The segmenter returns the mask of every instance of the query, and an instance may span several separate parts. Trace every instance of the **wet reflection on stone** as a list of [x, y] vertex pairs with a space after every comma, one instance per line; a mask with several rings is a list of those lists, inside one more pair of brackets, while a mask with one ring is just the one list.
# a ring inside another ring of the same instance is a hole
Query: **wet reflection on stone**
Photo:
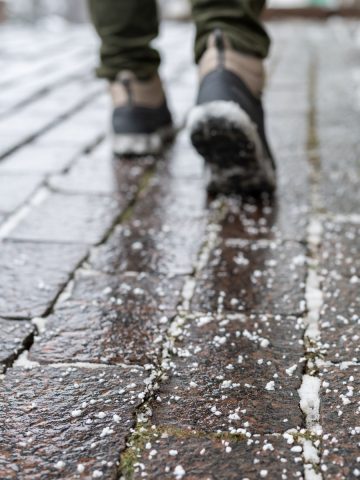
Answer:
[[73, 272], [86, 256], [86, 247], [82, 245], [74, 245], [33, 242], [15, 242], [5, 241], [0, 243], [0, 316], [10, 318], [31, 318], [46, 314], [61, 291], [68, 282]]
[[297, 445], [295, 452], [294, 445], [289, 445], [282, 436], [256, 436], [250, 440], [244, 436], [239, 435], [236, 439], [230, 437], [223, 438], [212, 435], [207, 436], [190, 430], [184, 430], [179, 433], [176, 429], [168, 428], [161, 428], [147, 432], [153, 449], [158, 453], [153, 456], [149, 455], [149, 451], [145, 448], [138, 455], [138, 460], [135, 466], [134, 480], [139, 480], [144, 478], [170, 480], [176, 478], [173, 472], [186, 472], [186, 478], [193, 480], [198, 479], [222, 479], [231, 480], [263, 478], [282, 479], [301, 479], [301, 458], [298, 452], [301, 447]]
[[132, 220], [117, 229], [105, 244], [93, 251], [89, 262], [93, 268], [111, 273], [115, 273], [127, 270], [142, 271], [152, 271], [171, 275], [176, 274], [183, 274], [192, 272], [197, 253], [200, 248], [206, 226], [206, 213], [203, 207], [205, 196], [198, 181], [188, 182], [186, 185], [169, 178], [153, 178], [149, 191], [144, 192], [133, 212]]
[[148, 157], [133, 159], [120, 158], [113, 157], [111, 146], [110, 142], [102, 142], [99, 146], [92, 151], [91, 154], [80, 157], [69, 171], [65, 174], [52, 176], [50, 180], [51, 186], [57, 190], [69, 193], [78, 193], [115, 196], [124, 197], [129, 201], [133, 199], [138, 189], [141, 178], [146, 171], [153, 165], [154, 161], [153, 157]]
[[97, 368], [61, 366], [46, 367], [27, 369], [17, 368], [10, 369], [0, 387], [0, 425], [1, 433], [0, 478], [5, 479], [70, 479], [79, 478], [80, 464], [83, 478], [91, 479], [100, 478], [112, 479], [117, 477], [119, 454], [125, 447], [129, 432], [135, 423], [134, 411], [143, 401], [145, 382], [149, 373], [140, 368], [102, 367]]
[[320, 322], [323, 345], [326, 349], [326, 359], [336, 362], [352, 361], [357, 363], [360, 358], [359, 326], [360, 322], [359, 308], [360, 304], [360, 255], [358, 241], [360, 234], [360, 225], [348, 223], [337, 223], [329, 220], [324, 223], [323, 241], [321, 248], [321, 260], [320, 264], [323, 283], [324, 302], [321, 311]]
[[222, 228], [221, 235], [225, 238], [239, 238], [251, 240], [264, 239], [273, 239], [277, 233], [273, 231], [275, 226], [278, 212], [278, 204], [276, 196], [263, 195], [259, 198], [249, 197], [243, 198], [236, 196], [225, 197], [223, 200], [226, 206], [227, 212], [225, 218], [220, 224]]
[[203, 240], [203, 235], [206, 225], [205, 219], [184, 219], [181, 223], [181, 228], [174, 218], [175, 221], [157, 224], [151, 220], [147, 221], [135, 220], [124, 226], [119, 226], [104, 245], [94, 250], [89, 261], [91, 268], [107, 273], [116, 274], [129, 270], [129, 271], [162, 273], [170, 276], [180, 274], [192, 274], [197, 255]]
[[285, 313], [296, 313], [304, 310], [305, 252], [305, 248], [296, 242], [286, 241], [273, 229], [277, 214], [276, 199], [263, 198], [262, 200], [249, 199], [243, 200], [237, 196], [220, 199], [226, 212], [220, 224], [219, 238], [216, 246], [210, 253], [209, 261], [200, 275], [192, 305], [195, 310], [216, 312], [229, 311], [237, 312], [242, 311]]
[[202, 433], [222, 431], [236, 432], [239, 427], [244, 435], [245, 431], [261, 433], [283, 432], [302, 423], [302, 414], [298, 405], [297, 390], [301, 385], [303, 347], [300, 341], [303, 334], [302, 320], [296, 317], [264, 315], [218, 315], [202, 314], [190, 319], [185, 325], [175, 345], [178, 354], [172, 363], [172, 374], [162, 385], [158, 393], [162, 403], [153, 402], [153, 421], [155, 425], [187, 429], [195, 429]]
[[121, 363], [144, 364], [156, 362], [159, 358], [162, 345], [162, 334], [168, 328], [170, 320], [175, 316], [185, 279], [181, 277], [170, 279], [156, 275], [147, 275], [143, 273], [128, 272], [122, 275], [112, 276], [92, 273], [78, 276], [71, 294], [67, 301], [58, 304], [53, 315], [48, 318], [46, 332], [37, 341], [31, 350], [31, 359], [45, 363], [78, 361], [83, 362], [117, 364]]
[[305, 249], [298, 244], [287, 242], [270, 242], [263, 240], [252, 242], [237, 238], [229, 238], [221, 241], [218, 247], [211, 254], [208, 264], [200, 276], [192, 305], [195, 310], [204, 311], [220, 312], [224, 311], [233, 312], [245, 311], [283, 313], [296, 313], [303, 312], [305, 308], [304, 296], [305, 280]]
[[323, 454], [321, 460], [327, 479], [353, 479], [358, 478], [359, 456], [359, 427], [355, 419], [359, 417], [360, 387], [360, 364], [345, 365], [340, 363], [334, 365], [329, 363], [320, 368], [320, 376], [323, 386], [321, 404], [321, 415], [323, 430]]
[[[190, 274], [193, 270], [197, 255], [203, 242], [207, 219], [205, 181], [201, 178], [191, 178], [171, 174], [173, 163], [179, 163], [179, 157], [183, 158], [184, 152], [176, 149], [177, 153], [164, 160], [158, 159], [155, 173], [147, 179], [147, 184], [140, 193], [135, 206], [129, 214], [131, 218], [118, 227], [104, 244], [93, 250], [89, 261], [91, 268], [113, 274], [123, 272], [127, 270], [139, 272], [155, 272], [169, 275], [184, 274]], [[126, 161], [131, 162], [131, 159], [124, 160], [118, 159], [113, 164], [122, 165]], [[118, 177], [121, 186], [124, 178]]]

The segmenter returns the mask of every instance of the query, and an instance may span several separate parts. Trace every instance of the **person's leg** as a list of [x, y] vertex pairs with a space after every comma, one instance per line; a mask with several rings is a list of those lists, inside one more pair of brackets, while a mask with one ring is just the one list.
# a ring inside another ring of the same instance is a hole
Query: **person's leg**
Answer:
[[240, 52], [263, 58], [267, 56], [270, 44], [270, 40], [259, 18], [265, 4], [265, 0], [191, 0], [193, 16], [196, 26], [197, 31], [196, 35], [195, 52], [196, 61], [199, 61], [207, 46], [207, 40], [210, 34], [216, 29], [220, 29], [226, 36], [231, 43], [233, 48]]
[[209, 164], [213, 175], [209, 190], [225, 193], [233, 191], [272, 191], [275, 187], [275, 166], [266, 137], [264, 115], [261, 98], [265, 78], [263, 59], [268, 53], [269, 39], [258, 18], [264, 5], [264, 0], [192, 0], [194, 18], [197, 28], [195, 51], [199, 69], [200, 83], [197, 104], [189, 114], [188, 125], [193, 145]]
[[129, 154], [151, 154], [159, 152], [167, 139], [172, 133], [172, 122], [161, 81], [157, 72], [160, 61], [159, 53], [149, 45], [158, 32], [158, 20], [156, 0], [89, 0], [90, 12], [95, 27], [101, 39], [101, 48], [100, 52], [101, 64], [97, 71], [98, 76], [109, 79], [114, 108], [112, 117], [113, 137], [113, 152], [120, 155]]
[[156, 0], [88, 0], [91, 17], [94, 25], [101, 39], [101, 48], [100, 52], [101, 64], [97, 72], [99, 76], [113, 81], [119, 72], [125, 70], [133, 71], [139, 79], [153, 76], [157, 71], [160, 61], [159, 53], [149, 43], [158, 35], [158, 16]]

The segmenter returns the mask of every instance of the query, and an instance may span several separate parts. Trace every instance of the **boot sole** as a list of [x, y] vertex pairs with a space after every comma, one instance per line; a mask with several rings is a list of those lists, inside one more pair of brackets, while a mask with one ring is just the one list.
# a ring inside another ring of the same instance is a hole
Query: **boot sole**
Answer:
[[191, 111], [188, 120], [188, 125], [192, 143], [199, 154], [203, 156], [210, 168], [211, 178], [208, 188], [210, 193], [250, 193], [273, 192], [276, 187], [276, 181], [275, 170], [271, 160], [265, 153], [256, 127], [237, 103], [226, 101], [216, 101], [197, 106]]
[[112, 142], [114, 154], [120, 156], [133, 156], [156, 155], [160, 154], [168, 142], [171, 141], [174, 136], [174, 131], [173, 126], [166, 126], [150, 134], [113, 134]]

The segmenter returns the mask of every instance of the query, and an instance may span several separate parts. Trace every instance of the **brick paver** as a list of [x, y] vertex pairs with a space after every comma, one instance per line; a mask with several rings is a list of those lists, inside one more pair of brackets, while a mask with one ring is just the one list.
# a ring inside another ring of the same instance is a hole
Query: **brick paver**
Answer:
[[[203, 160], [192, 150], [184, 128], [162, 159], [113, 159], [107, 135], [109, 104], [105, 82], [94, 79], [97, 39], [88, 27], [70, 27], [64, 34], [16, 26], [0, 32], [2, 66], [0, 117], [0, 479], [66, 479], [262, 479], [346, 480], [360, 477], [359, 436], [359, 168], [358, 109], [359, 71], [358, 25], [351, 21], [334, 20], [322, 23], [290, 21], [269, 24], [275, 42], [268, 64], [268, 89], [264, 99], [268, 114], [268, 129], [278, 166], [278, 190], [275, 198], [207, 198]], [[159, 42], [164, 58], [162, 69], [176, 121], [180, 127], [196, 96], [196, 70], [191, 64], [192, 27], [186, 23], [165, 24]]]

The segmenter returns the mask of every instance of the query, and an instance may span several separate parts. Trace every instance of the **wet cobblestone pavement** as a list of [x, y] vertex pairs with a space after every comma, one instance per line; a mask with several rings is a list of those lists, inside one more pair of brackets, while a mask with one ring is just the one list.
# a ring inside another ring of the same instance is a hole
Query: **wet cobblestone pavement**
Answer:
[[[2, 66], [0, 114], [0, 480], [95, 479], [253, 480], [258, 479], [346, 480], [360, 478], [360, 338], [359, 334], [360, 138], [360, 27], [354, 22], [335, 19], [321, 23], [284, 22], [268, 25], [274, 38], [265, 103], [268, 111], [268, 129], [278, 165], [278, 191], [275, 199], [206, 198], [206, 173], [202, 160], [191, 148], [183, 130], [162, 159], [112, 159], [106, 136], [109, 106], [105, 83], [93, 78], [92, 71], [96, 62], [96, 37], [87, 27], [70, 29], [63, 33], [14, 27], [0, 31], [0, 62]], [[163, 73], [177, 122], [180, 128], [196, 94], [196, 70], [191, 64], [192, 29], [188, 24], [165, 24], [159, 43], [164, 58]]]

